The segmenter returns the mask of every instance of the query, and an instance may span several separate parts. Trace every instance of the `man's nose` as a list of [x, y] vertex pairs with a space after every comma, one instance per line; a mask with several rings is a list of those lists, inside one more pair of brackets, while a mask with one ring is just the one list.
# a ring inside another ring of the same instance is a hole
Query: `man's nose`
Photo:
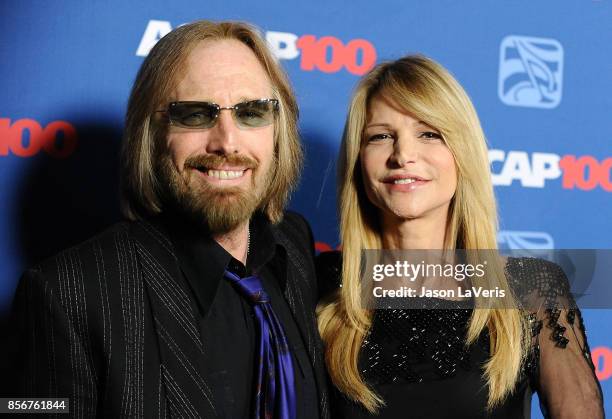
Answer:
[[239, 153], [238, 130], [239, 130], [232, 116], [232, 111], [227, 109], [222, 109], [219, 114], [215, 125], [210, 129], [209, 136], [210, 134], [209, 141], [207, 144], [206, 151], [211, 154], [226, 155]]

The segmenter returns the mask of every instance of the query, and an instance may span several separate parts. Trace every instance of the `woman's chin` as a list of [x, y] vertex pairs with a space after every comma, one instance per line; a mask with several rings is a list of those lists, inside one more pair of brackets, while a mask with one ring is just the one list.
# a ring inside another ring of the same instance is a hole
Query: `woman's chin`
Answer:
[[413, 221], [423, 217], [423, 211], [412, 208], [408, 209], [401, 208], [403, 209], [397, 209], [388, 211], [388, 216], [387, 218], [391, 219], [395, 222]]

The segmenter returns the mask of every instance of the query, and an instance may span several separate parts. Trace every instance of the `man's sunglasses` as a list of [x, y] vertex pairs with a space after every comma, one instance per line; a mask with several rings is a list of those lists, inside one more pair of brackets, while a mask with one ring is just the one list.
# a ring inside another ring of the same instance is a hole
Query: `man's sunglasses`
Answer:
[[232, 106], [222, 107], [217, 104], [208, 102], [188, 101], [170, 102], [167, 109], [158, 111], [166, 114], [171, 125], [189, 129], [205, 129], [214, 127], [222, 110], [231, 110], [233, 118], [239, 128], [255, 128], [267, 126], [273, 123], [275, 115], [279, 107], [279, 103], [277, 99], [259, 99], [239, 103]]

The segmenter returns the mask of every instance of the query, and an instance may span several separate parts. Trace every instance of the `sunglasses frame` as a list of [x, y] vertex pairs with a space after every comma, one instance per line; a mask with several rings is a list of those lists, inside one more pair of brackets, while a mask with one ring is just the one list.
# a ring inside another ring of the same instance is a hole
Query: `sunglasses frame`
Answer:
[[[236, 115], [236, 111], [248, 104], [254, 102], [264, 102], [273, 104], [272, 112], [276, 115], [279, 109], [279, 99], [263, 98], [257, 99], [249, 100], [232, 105], [233, 106], [222, 107], [216, 103], [204, 101], [174, 101], [169, 103], [166, 109], [154, 111], [157, 113], [163, 113], [167, 116], [169, 124], [172, 125], [187, 129], [208, 129], [212, 128], [217, 124], [221, 111], [226, 110], [232, 110], [232, 117], [237, 126], [248, 129], [253, 128], [259, 128], [270, 125], [270, 124], [263, 125], [258, 127], [241, 124]], [[197, 104], [210, 106], [217, 111], [210, 126], [190, 126], [182, 124], [173, 119], [171, 115], [171, 108], [182, 104]]]

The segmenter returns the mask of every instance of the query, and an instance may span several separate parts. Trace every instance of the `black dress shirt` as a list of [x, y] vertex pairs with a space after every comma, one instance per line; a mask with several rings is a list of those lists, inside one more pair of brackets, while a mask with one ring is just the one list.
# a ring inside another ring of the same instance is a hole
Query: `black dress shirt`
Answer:
[[250, 224], [250, 248], [246, 266], [234, 258], [221, 246], [210, 237], [183, 223], [176, 217], [163, 219], [175, 247], [180, 267], [192, 291], [199, 310], [199, 321], [202, 339], [205, 343], [204, 352], [206, 358], [204, 376], [213, 388], [211, 389], [222, 418], [252, 418], [255, 379], [256, 326], [252, 307], [223, 275], [225, 268], [242, 277], [257, 274], [262, 278], [264, 288], [270, 297], [272, 307], [282, 323], [292, 352], [297, 404], [297, 417], [306, 419], [319, 418], [316, 382], [301, 333], [283, 296], [285, 287], [287, 255], [284, 247], [276, 242], [269, 228], [269, 223], [262, 215], [255, 215]]

